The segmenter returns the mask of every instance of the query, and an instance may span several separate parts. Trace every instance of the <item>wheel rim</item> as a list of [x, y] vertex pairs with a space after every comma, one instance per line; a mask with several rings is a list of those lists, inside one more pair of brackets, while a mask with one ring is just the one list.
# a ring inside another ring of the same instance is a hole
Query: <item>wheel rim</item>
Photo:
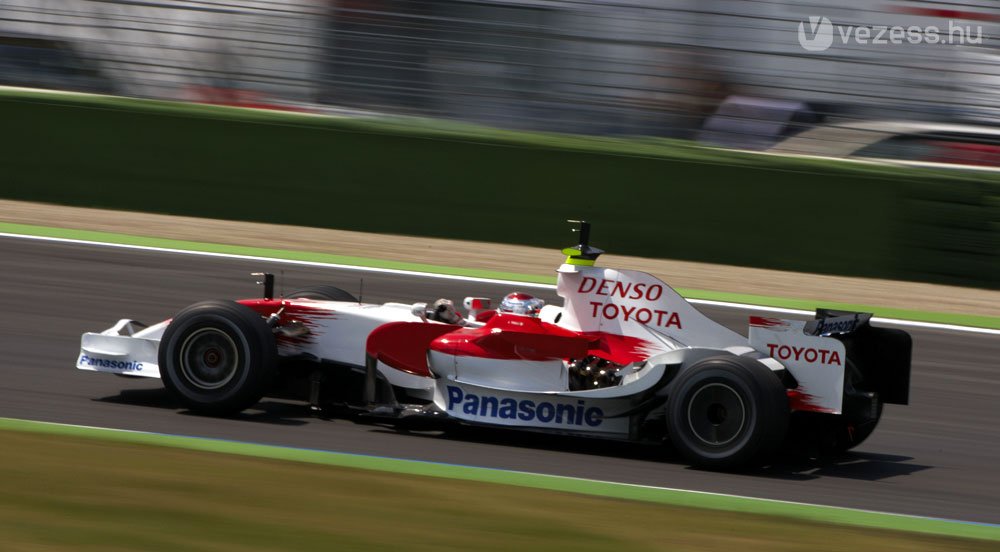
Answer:
[[688, 404], [687, 415], [689, 426], [694, 436], [704, 443], [711, 446], [724, 446], [735, 440], [742, 432], [746, 419], [746, 411], [743, 399], [735, 389], [723, 383], [711, 383], [701, 387], [693, 393]]
[[202, 390], [212, 390], [220, 388], [229, 383], [236, 375], [239, 359], [238, 349], [233, 339], [225, 332], [216, 328], [202, 328], [189, 335], [183, 342], [180, 348], [180, 367], [184, 377], [191, 383]]

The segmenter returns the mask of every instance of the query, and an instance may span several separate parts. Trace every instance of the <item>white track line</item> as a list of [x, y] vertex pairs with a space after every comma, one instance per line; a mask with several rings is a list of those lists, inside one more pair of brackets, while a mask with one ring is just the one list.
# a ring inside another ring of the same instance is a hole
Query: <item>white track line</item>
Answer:
[[[293, 260], [268, 257], [167, 248], [116, 243], [0, 232], [0, 237], [123, 249], [254, 261], [313, 267], [328, 268], [402, 275], [416, 277], [509, 285], [515, 287], [554, 290], [556, 285], [467, 276], [440, 274], [398, 269], [380, 268], [311, 261]], [[992, 335], [1000, 335], [1000, 329], [980, 328], [976, 327], [888, 318], [874, 317], [872, 321], [884, 324], [948, 331]], [[715, 307], [807, 316], [814, 316], [813, 311], [700, 299], [687, 299], [690, 303]]]

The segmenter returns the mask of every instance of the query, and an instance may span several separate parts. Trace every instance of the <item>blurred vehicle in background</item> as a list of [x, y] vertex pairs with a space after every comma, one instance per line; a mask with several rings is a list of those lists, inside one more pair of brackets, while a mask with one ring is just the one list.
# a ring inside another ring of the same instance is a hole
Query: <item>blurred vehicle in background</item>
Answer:
[[111, 94], [116, 91], [110, 79], [103, 74], [95, 61], [84, 56], [68, 41], [55, 38], [22, 34], [2, 34], [0, 38], [0, 85]]
[[822, 120], [824, 116], [805, 103], [785, 100], [739, 96], [730, 96], [721, 103], [715, 113], [710, 116], [697, 136], [698, 141], [708, 145], [730, 148], [754, 150], [766, 150], [786, 138], [811, 127]]
[[960, 168], [1000, 167], [1000, 128], [976, 125], [907, 121], [870, 120], [847, 122], [819, 126], [802, 132], [768, 149], [768, 153], [845, 158], [887, 162], [914, 166], [938, 166]]
[[[723, 98], [739, 96], [810, 106], [819, 120], [798, 121], [804, 111], [759, 108], [732, 137], [743, 134], [735, 148], [766, 149], [789, 137], [800, 123], [814, 124], [830, 118], [1000, 123], [1000, 58], [995, 37], [1000, 36], [1000, 12], [992, 0], [929, 2], [913, 0], [844, 0], [834, 5], [824, 0], [739, 2], [731, 0], [605, 0], [601, 2], [546, 0], [201, 0], [197, 2], [139, 2], [119, 0], [4, 0], [0, 5], [0, 36], [15, 33], [60, 38], [39, 49], [62, 56], [64, 67], [100, 67], [123, 95], [241, 105], [292, 106], [311, 111], [342, 110], [454, 120], [513, 129], [597, 135], [641, 135], [691, 139], [706, 127], [706, 118], [715, 113], [724, 130], [733, 130], [735, 120], [718, 109]], [[66, 69], [44, 69], [70, 83], [62, 86], [43, 79], [35, 86], [78, 88], [91, 86]], [[820, 24], [829, 42], [810, 51], [808, 27]], [[34, 73], [47, 62], [37, 59], [3, 71], [15, 75], [29, 65]]]

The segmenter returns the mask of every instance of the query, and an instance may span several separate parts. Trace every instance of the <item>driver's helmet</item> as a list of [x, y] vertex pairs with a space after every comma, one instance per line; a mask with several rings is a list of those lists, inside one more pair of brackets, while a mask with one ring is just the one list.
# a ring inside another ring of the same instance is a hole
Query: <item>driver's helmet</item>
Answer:
[[507, 295], [501, 302], [499, 309], [500, 312], [537, 317], [545, 303], [544, 300], [536, 298], [528, 294], [519, 292], [515, 292]]

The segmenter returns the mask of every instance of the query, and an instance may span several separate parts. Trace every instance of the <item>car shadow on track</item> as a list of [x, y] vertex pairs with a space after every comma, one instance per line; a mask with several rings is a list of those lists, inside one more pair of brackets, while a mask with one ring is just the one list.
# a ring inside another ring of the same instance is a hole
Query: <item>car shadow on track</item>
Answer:
[[93, 400], [106, 403], [158, 408], [174, 410], [180, 410], [181, 406], [173, 399], [165, 389], [161, 388], [154, 389], [133, 389], [121, 390], [118, 394], [99, 398]]
[[[264, 400], [242, 413], [226, 417], [230, 419], [271, 425], [300, 426], [308, 424], [316, 418], [306, 405], [298, 402], [289, 402]], [[205, 416], [186, 409], [174, 399], [166, 389], [157, 388], [155, 389], [138, 389], [122, 390], [116, 395], [93, 399], [99, 402], [175, 410], [181, 415], [199, 417]]]
[[832, 477], [868, 481], [878, 481], [900, 476], [906, 476], [932, 468], [932, 466], [910, 463], [913, 457], [856, 451], [851, 451], [841, 454], [816, 458], [802, 453], [794, 453], [782, 456], [780, 460], [765, 468], [760, 469], [757, 475], [780, 479], [814, 479], [826, 477]]
[[386, 434], [403, 434], [430, 439], [539, 450], [546, 450], [591, 456], [602, 456], [649, 461], [680, 461], [673, 451], [656, 445], [576, 437], [554, 434], [525, 432], [494, 428], [450, 425], [442, 429], [420, 430], [411, 430], [390, 425], [373, 424], [371, 431]]
[[[634, 443], [538, 433], [528, 433], [501, 429], [455, 426], [443, 431], [411, 431], [390, 426], [376, 425], [372, 431], [387, 433], [401, 433], [428, 438], [522, 448], [555, 451], [576, 454], [683, 465], [688, 463], [669, 443], [663, 445]], [[747, 476], [796, 481], [805, 481], [831, 477], [869, 481], [877, 481], [927, 470], [930, 466], [910, 463], [913, 457], [853, 451], [836, 455], [817, 457], [800, 450], [786, 450], [774, 461], [766, 466], [741, 470], [737, 472]], [[687, 467], [695, 471], [707, 471], [694, 467]]]
[[[554, 434], [524, 432], [498, 428], [471, 427], [454, 424], [438, 425], [431, 428], [410, 428], [381, 423], [376, 420], [357, 420], [359, 426], [367, 426], [375, 433], [408, 435], [421, 438], [540, 450], [651, 462], [686, 465], [686, 460], [670, 445], [647, 444], [585, 438]], [[818, 457], [805, 451], [792, 449], [783, 451], [776, 461], [764, 467], [741, 470], [741, 475], [793, 481], [805, 481], [831, 477], [868, 481], [878, 481], [928, 470], [931, 466], [911, 463], [912, 457], [854, 451], [834, 456]], [[324, 419], [303, 403], [268, 399], [243, 412], [228, 419], [261, 424], [284, 426], [302, 426]], [[93, 400], [99, 402], [173, 410], [184, 416], [203, 416], [185, 409], [163, 388], [122, 390], [117, 394]], [[332, 415], [336, 419], [344, 419], [342, 415]], [[690, 470], [703, 471], [690, 466]]]

